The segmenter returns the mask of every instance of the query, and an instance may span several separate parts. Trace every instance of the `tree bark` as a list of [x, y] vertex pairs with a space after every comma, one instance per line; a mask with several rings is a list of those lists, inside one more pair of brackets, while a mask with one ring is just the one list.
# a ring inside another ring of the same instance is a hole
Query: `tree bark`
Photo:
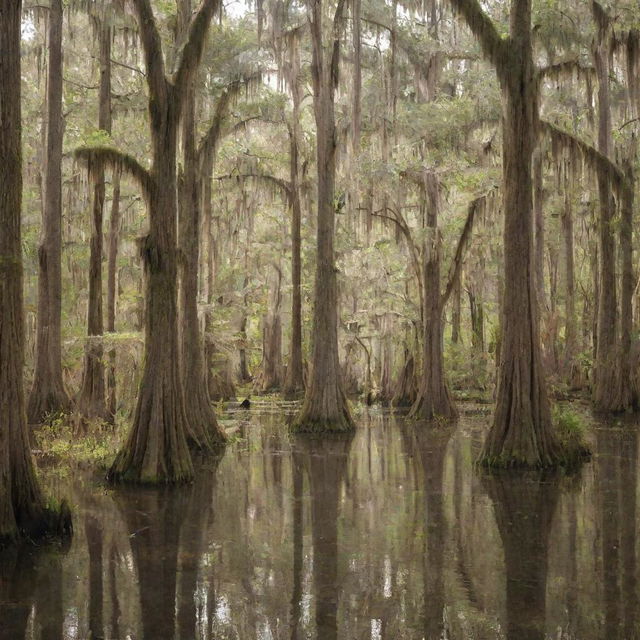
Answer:
[[[611, 381], [617, 376], [616, 367], [617, 320], [618, 316], [615, 270], [615, 242], [614, 227], [615, 207], [609, 174], [598, 170], [597, 179], [599, 199], [598, 238], [599, 271], [597, 327], [597, 347], [595, 357], [593, 400], [595, 408], [601, 410], [615, 410]], [[610, 33], [608, 25], [600, 24], [598, 30], [598, 39], [594, 52], [594, 60], [598, 84], [598, 152], [609, 158], [612, 150], [609, 77], [610, 69], [610, 53], [609, 49]], [[602, 20], [608, 21], [607, 16], [602, 16]], [[594, 2], [594, 14], [598, 11]]]
[[261, 389], [264, 392], [276, 390], [280, 388], [282, 380], [282, 328], [280, 312], [282, 298], [281, 291], [282, 272], [275, 264], [273, 280], [269, 288], [270, 292], [269, 310], [263, 320], [263, 356], [261, 378], [262, 378]]
[[[112, 172], [113, 187], [112, 192], [112, 201], [109, 232], [108, 265], [107, 292], [107, 330], [110, 334], [115, 332], [116, 290], [117, 260], [118, 256], [119, 238], [121, 226], [120, 197], [120, 180], [121, 172], [119, 167]], [[112, 348], [109, 352], [109, 362], [107, 380], [108, 408], [109, 414], [114, 420], [117, 408], [116, 367], [116, 351]]]
[[[182, 50], [177, 70], [170, 80], [166, 76], [160, 38], [149, 0], [134, 0], [146, 60], [151, 134], [152, 160], [151, 171], [147, 173], [133, 161], [127, 160], [127, 167], [133, 168], [145, 187], [149, 213], [149, 232], [142, 244], [146, 280], [145, 343], [144, 369], [133, 424], [126, 443], [117, 456], [106, 477], [111, 481], [124, 481], [138, 483], [168, 483], [190, 480], [193, 475], [193, 467], [186, 437], [195, 438], [186, 411], [180, 367], [177, 302], [177, 283], [178, 261], [176, 224], [177, 220], [177, 185], [176, 164], [178, 127], [186, 93], [199, 61], [209, 23], [218, 4], [217, 0], [204, 0], [189, 27], [189, 36]], [[121, 154], [117, 160], [122, 164], [125, 159]]]
[[[105, 196], [105, 173], [103, 165], [91, 171], [94, 186], [93, 203], [92, 232], [90, 248], [89, 283], [87, 322], [87, 331], [88, 339], [85, 347], [84, 364], [81, 389], [77, 402], [79, 412], [84, 419], [98, 419], [105, 420], [114, 416], [107, 409], [105, 395], [105, 368], [103, 362], [102, 266], [103, 244], [103, 215]], [[99, 112], [98, 128], [110, 134], [112, 127], [111, 98], [111, 29], [103, 16], [99, 21], [100, 69]]]
[[454, 419], [458, 416], [456, 408], [445, 380], [443, 356], [442, 301], [440, 290], [440, 268], [441, 240], [438, 224], [439, 201], [440, 195], [437, 177], [433, 171], [426, 171], [424, 178], [423, 192], [426, 202], [426, 232], [423, 253], [424, 306], [423, 333], [423, 356], [421, 382], [417, 399], [410, 412], [409, 416], [428, 420], [443, 419]]
[[304, 390], [304, 384], [302, 350], [302, 311], [301, 288], [301, 214], [299, 164], [299, 147], [301, 138], [300, 121], [300, 104], [302, 100], [302, 90], [299, 77], [299, 54], [296, 43], [291, 55], [291, 90], [293, 105], [292, 121], [289, 127], [290, 155], [290, 175], [291, 189], [290, 196], [292, 253], [291, 257], [292, 285], [292, 312], [289, 360], [284, 387], [285, 397], [290, 397]]
[[533, 226], [531, 165], [538, 124], [538, 100], [531, 37], [531, 0], [512, 0], [508, 52], [510, 64], [498, 67], [503, 94], [504, 271], [505, 279], [501, 327], [501, 345], [496, 404], [493, 422], [480, 459], [488, 465], [507, 466], [522, 465], [535, 467], [553, 465], [562, 461], [562, 452], [552, 428], [550, 408], [541, 363], [537, 297], [533, 265]]
[[48, 414], [70, 410], [71, 403], [64, 387], [62, 369], [61, 333], [61, 300], [62, 294], [61, 271], [62, 236], [61, 222], [62, 214], [62, 178], [61, 174], [63, 127], [62, 105], [63, 89], [62, 83], [63, 65], [62, 42], [63, 15], [62, 0], [52, 0], [49, 12], [48, 45], [49, 56], [47, 86], [46, 167], [43, 215], [43, 231], [39, 252], [38, 305], [36, 339], [36, 355], [33, 384], [29, 395], [27, 412], [29, 423], [34, 424], [40, 423]]
[[354, 428], [341, 378], [338, 349], [338, 298], [334, 248], [335, 220], [334, 198], [335, 194], [336, 134], [334, 107], [334, 97], [339, 65], [340, 32], [344, 0], [339, 0], [333, 24], [333, 46], [326, 51], [322, 41], [322, 0], [310, 0], [312, 44], [312, 71], [317, 144], [317, 250], [315, 279], [311, 369], [303, 405], [291, 428], [296, 432], [346, 432]]
[[[198, 296], [198, 276], [200, 241], [200, 200], [198, 190], [198, 174], [195, 138], [196, 134], [195, 117], [195, 85], [192, 79], [186, 90], [182, 112], [182, 130], [183, 172], [179, 207], [180, 285], [181, 369], [185, 398], [185, 406], [189, 428], [188, 435], [189, 443], [196, 448], [208, 450], [219, 447], [226, 439], [224, 432], [219, 428], [208, 393], [203, 366], [204, 350], [199, 327], [197, 304]], [[181, 6], [185, 31], [191, 11], [191, 0], [182, 0]]]
[[572, 385], [575, 383], [579, 385], [579, 370], [576, 363], [577, 349], [577, 335], [575, 301], [575, 287], [573, 213], [573, 205], [572, 201], [573, 195], [571, 175], [572, 168], [565, 164], [565, 179], [564, 207], [561, 219], [564, 243], [565, 279], [565, 332], [564, 371], [565, 375]]
[[13, 0], [0, 0], [0, 152], [0, 251], [0, 371], [0, 546], [22, 537], [34, 539], [46, 533], [58, 534], [70, 531], [71, 521], [67, 506], [62, 506], [59, 516], [48, 510], [36, 475], [29, 444], [26, 416], [23, 378], [24, 354], [23, 275], [21, 225], [22, 185], [21, 112], [21, 2]]

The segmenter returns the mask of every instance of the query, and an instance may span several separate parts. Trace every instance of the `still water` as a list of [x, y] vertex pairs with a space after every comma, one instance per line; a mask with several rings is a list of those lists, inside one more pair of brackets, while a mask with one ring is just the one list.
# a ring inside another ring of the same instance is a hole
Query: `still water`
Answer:
[[463, 415], [457, 427], [430, 429], [385, 412], [370, 411], [359, 415], [359, 428], [352, 440], [300, 440], [287, 435], [285, 407], [235, 414], [239, 437], [220, 460], [203, 466], [194, 485], [177, 489], [112, 490], [85, 473], [55, 480], [56, 488], [74, 503], [75, 535], [69, 548], [35, 553], [31, 550], [0, 556], [0, 639], [119, 638], [225, 640], [531, 639], [580, 640], [640, 638], [640, 618], [637, 576], [637, 426], [594, 426], [590, 434], [595, 455], [578, 476], [486, 477], [472, 465], [488, 424], [487, 416]]

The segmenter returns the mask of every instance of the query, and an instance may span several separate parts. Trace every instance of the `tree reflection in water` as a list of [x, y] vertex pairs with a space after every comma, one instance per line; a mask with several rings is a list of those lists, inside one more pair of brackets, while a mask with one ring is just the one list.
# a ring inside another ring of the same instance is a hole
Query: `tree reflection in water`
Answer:
[[60, 480], [60, 487], [76, 504], [78, 526], [69, 553], [16, 551], [0, 557], [0, 640], [106, 637], [194, 640], [443, 640], [523, 640], [550, 637], [560, 640], [638, 639], [637, 526], [638, 443], [636, 425], [604, 425], [595, 427], [594, 462], [573, 479], [528, 475], [486, 476], [473, 467], [486, 422], [463, 416], [455, 429], [431, 428], [374, 409], [362, 417], [352, 440], [289, 438], [281, 414], [247, 414], [241, 438], [229, 446], [218, 469], [213, 462], [192, 485], [158, 490], [118, 488], [106, 491], [87, 474]]
[[507, 640], [545, 640], [547, 570], [548, 562], [549, 536], [560, 490], [558, 475], [531, 472], [523, 475], [502, 473], [483, 474], [482, 482], [494, 505], [495, 518], [503, 545], [506, 576], [506, 596]]
[[453, 430], [452, 426], [442, 425], [437, 426], [419, 423], [412, 428], [403, 431], [407, 451], [413, 462], [416, 482], [424, 495], [423, 534], [424, 545], [422, 563], [423, 583], [424, 587], [423, 618], [424, 637], [428, 640], [442, 638], [445, 631], [444, 555], [447, 538], [443, 494], [443, 475], [446, 452]]
[[309, 480], [313, 557], [313, 579], [315, 602], [315, 623], [318, 640], [338, 640], [338, 605], [340, 597], [338, 582], [338, 526], [340, 495], [346, 474], [349, 453], [353, 439], [351, 435], [318, 438], [296, 436], [293, 446], [296, 450], [294, 464], [305, 469]]

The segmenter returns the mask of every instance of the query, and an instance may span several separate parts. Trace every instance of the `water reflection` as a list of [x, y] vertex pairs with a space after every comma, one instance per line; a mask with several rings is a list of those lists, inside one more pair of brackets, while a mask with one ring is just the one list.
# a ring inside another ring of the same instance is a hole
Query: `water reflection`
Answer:
[[[336, 640], [338, 636], [338, 603], [340, 596], [338, 584], [338, 560], [339, 556], [338, 529], [340, 494], [346, 473], [352, 436], [334, 437], [320, 439], [299, 437], [294, 440], [294, 465], [306, 471], [309, 480], [313, 562], [313, 589], [315, 608], [315, 624], [317, 637], [328, 640]], [[294, 555], [301, 552], [294, 547]]]
[[0, 640], [13, 640], [26, 636], [28, 621], [33, 603], [33, 598], [37, 577], [36, 559], [30, 549], [22, 547], [17, 550], [0, 552]]
[[599, 526], [601, 530], [602, 580], [604, 607], [604, 631], [607, 638], [616, 639], [636, 638], [639, 634], [636, 625], [638, 602], [636, 571], [636, 502], [637, 480], [637, 433], [632, 429], [600, 430], [597, 435], [598, 449], [596, 473], [599, 480], [598, 487]]
[[193, 486], [158, 490], [110, 490], [83, 474], [56, 481], [60, 493], [73, 496], [78, 526], [69, 552], [25, 550], [0, 557], [0, 640], [74, 638], [216, 640], [406, 640], [526, 639], [585, 640], [638, 638], [637, 527], [637, 426], [605, 426], [594, 430], [594, 462], [577, 478], [482, 476], [473, 468], [487, 419], [481, 416], [465, 417], [454, 430], [426, 428], [388, 413], [365, 413], [352, 440], [290, 439], [280, 411], [243, 413], [240, 439], [227, 449], [223, 459], [203, 469]]
[[450, 427], [433, 428], [427, 425], [418, 424], [415, 428], [403, 432], [407, 445], [407, 450], [413, 464], [416, 491], [424, 494], [423, 530], [420, 535], [424, 541], [422, 560], [424, 599], [423, 604], [423, 619], [424, 639], [441, 639], [445, 630], [444, 553], [447, 536], [447, 523], [445, 517], [443, 491], [443, 472], [447, 447], [453, 431]]
[[482, 480], [494, 506], [495, 516], [503, 547], [506, 576], [506, 636], [508, 640], [543, 640], [545, 635], [547, 572], [549, 537], [560, 490], [558, 475], [534, 474], [523, 475], [485, 475]]

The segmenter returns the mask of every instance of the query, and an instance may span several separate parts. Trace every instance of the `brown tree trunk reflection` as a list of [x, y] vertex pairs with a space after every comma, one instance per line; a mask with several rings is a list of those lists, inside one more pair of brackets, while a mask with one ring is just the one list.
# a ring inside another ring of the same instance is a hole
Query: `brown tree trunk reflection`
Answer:
[[558, 478], [538, 473], [519, 476], [500, 474], [483, 476], [482, 481], [494, 505], [495, 516], [504, 550], [506, 577], [507, 640], [545, 640], [547, 562], [550, 532], [559, 494]]
[[126, 522], [132, 553], [138, 577], [142, 622], [143, 637], [156, 640], [171, 640], [175, 637], [176, 609], [176, 580], [178, 549], [180, 530], [186, 511], [187, 497], [184, 488], [168, 488], [125, 490], [119, 492], [116, 499]]
[[428, 640], [440, 638], [445, 630], [444, 615], [445, 596], [444, 591], [444, 549], [447, 537], [443, 498], [443, 472], [447, 449], [453, 430], [449, 428], [438, 428], [434, 429], [417, 429], [409, 433], [403, 433], [407, 450], [413, 461], [416, 477], [424, 490], [424, 531], [423, 576], [424, 592], [423, 613], [424, 637]]
[[300, 640], [299, 630], [301, 614], [301, 607], [303, 575], [303, 472], [301, 454], [294, 449], [292, 453], [293, 517], [293, 585], [291, 601], [291, 616], [290, 620], [291, 632], [291, 640]]
[[33, 597], [37, 579], [36, 562], [33, 549], [22, 547], [17, 549], [11, 548], [0, 553], [0, 640], [15, 640], [26, 637], [27, 625], [33, 602]]
[[191, 640], [197, 637], [197, 628], [199, 616], [196, 605], [196, 595], [200, 562], [205, 546], [206, 534], [209, 528], [212, 513], [213, 497], [215, 489], [215, 476], [221, 457], [216, 457], [208, 461], [207, 469], [197, 475], [194, 484], [185, 491], [188, 501], [186, 509], [186, 516], [180, 532], [180, 551], [178, 593], [177, 597], [178, 635], [179, 640]]
[[103, 569], [102, 555], [103, 545], [101, 524], [93, 515], [88, 515], [85, 520], [85, 532], [89, 556], [89, 625], [90, 637], [95, 640], [103, 638]]
[[313, 579], [315, 602], [315, 619], [318, 640], [337, 640], [338, 636], [337, 614], [339, 601], [338, 582], [338, 523], [340, 495], [346, 472], [352, 436], [346, 435], [329, 437], [322, 439], [296, 438], [294, 446], [309, 477], [312, 531], [313, 561]]
[[637, 586], [636, 523], [637, 460], [638, 456], [637, 430], [626, 427], [619, 431], [600, 429], [597, 433], [598, 450], [597, 463], [597, 478], [599, 521], [601, 532], [602, 562], [602, 588], [605, 636], [611, 640], [635, 637], [638, 602]]

